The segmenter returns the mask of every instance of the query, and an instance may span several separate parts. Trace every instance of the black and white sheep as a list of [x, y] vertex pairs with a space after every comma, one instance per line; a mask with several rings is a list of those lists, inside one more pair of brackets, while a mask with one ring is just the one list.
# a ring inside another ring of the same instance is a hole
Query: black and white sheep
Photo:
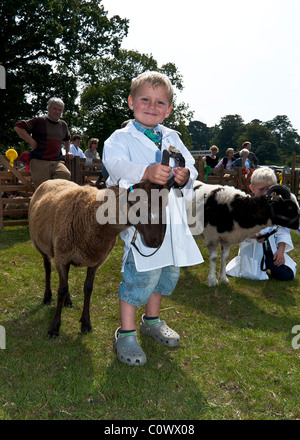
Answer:
[[[68, 288], [68, 274], [71, 265], [83, 267], [87, 267], [87, 273], [84, 285], [84, 304], [81, 319], [81, 331], [85, 333], [91, 331], [91, 326], [89, 306], [96, 271], [105, 261], [116, 243], [118, 234], [130, 226], [130, 216], [126, 217], [128, 224], [124, 219], [124, 212], [122, 222], [118, 211], [126, 210], [126, 214], [139, 201], [131, 197], [132, 202], [128, 196], [129, 191], [143, 190], [147, 196], [146, 211], [146, 221], [140, 221], [133, 226], [140, 232], [145, 243], [149, 247], [156, 248], [163, 242], [165, 231], [165, 226], [161, 220], [163, 216], [157, 216], [161, 219], [155, 224], [149, 221], [153, 212], [153, 207], [151, 203], [151, 191], [158, 187], [147, 181], [134, 185], [130, 190], [124, 190], [126, 195], [125, 200], [120, 210], [120, 187], [112, 187], [101, 190], [88, 186], [83, 187], [65, 180], [58, 179], [46, 181], [38, 187], [31, 200], [29, 210], [29, 225], [31, 238], [35, 247], [44, 259], [45, 283], [44, 304], [50, 304], [52, 295], [51, 288], [51, 258], [53, 258], [59, 277], [58, 297], [56, 311], [48, 333], [49, 338], [58, 336], [61, 323], [61, 316], [63, 305], [72, 306]], [[105, 205], [108, 210], [112, 207], [115, 211], [115, 221], [100, 224], [98, 214]], [[159, 209], [163, 210], [168, 201], [159, 201]], [[111, 206], [107, 203], [111, 200]]]
[[[203, 232], [205, 243], [209, 251], [210, 268], [207, 281], [209, 286], [214, 286], [218, 284], [216, 276], [216, 264], [218, 253], [218, 245], [221, 244], [221, 257], [219, 277], [219, 282], [228, 282], [226, 275], [226, 265], [229, 254], [230, 246], [241, 242], [245, 239], [251, 237], [265, 227], [274, 225], [287, 226], [292, 229], [299, 230], [299, 206], [295, 195], [290, 193], [288, 189], [279, 185], [276, 185], [270, 188], [266, 196], [257, 197], [251, 196], [236, 188], [228, 186], [206, 184], [199, 181], [195, 181], [194, 186], [195, 195], [193, 203], [204, 206], [204, 227]], [[191, 218], [189, 211], [187, 216]]]

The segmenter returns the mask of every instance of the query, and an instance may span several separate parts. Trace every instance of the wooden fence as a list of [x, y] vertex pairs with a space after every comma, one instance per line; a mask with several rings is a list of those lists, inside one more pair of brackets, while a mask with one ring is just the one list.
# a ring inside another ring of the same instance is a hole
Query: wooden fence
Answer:
[[87, 159], [82, 159], [76, 155], [73, 160], [66, 162], [66, 165], [69, 169], [71, 173], [71, 180], [76, 183], [80, 185], [89, 184], [93, 184], [99, 178], [101, 178], [102, 161], [98, 159], [93, 159], [92, 162]]
[[[213, 168], [209, 174], [201, 157], [196, 160], [196, 167], [198, 171], [198, 180], [210, 184], [217, 184], [233, 186], [246, 192], [247, 193], [251, 193], [249, 186], [252, 174], [245, 172], [244, 168], [238, 167], [233, 170], [226, 170], [222, 165], [219, 169]], [[296, 162], [296, 154], [294, 153], [292, 157], [292, 164], [291, 168], [288, 167], [284, 169], [280, 168], [274, 169], [279, 184], [286, 185], [290, 190], [296, 196], [298, 201], [300, 200], [300, 168], [295, 168]]]
[[[14, 166], [10, 165], [5, 156], [0, 156], [0, 226], [0, 232], [6, 224], [12, 226], [28, 224], [28, 209], [31, 197], [34, 191], [34, 188], [31, 181], [31, 176], [29, 171], [26, 171], [24, 167], [20, 170], [18, 170], [18, 161], [15, 161]], [[15, 220], [4, 220], [4, 217], [12, 218]]]
[[[31, 176], [29, 171], [25, 171], [25, 167], [20, 168], [21, 163], [18, 158], [12, 167], [5, 156], [0, 156], [0, 231], [6, 226], [24, 225], [28, 224], [28, 208], [34, 189], [31, 180]], [[209, 173], [202, 159], [198, 158], [196, 161], [196, 167], [198, 171], [198, 180], [211, 184], [230, 185], [249, 193], [250, 174], [245, 172], [242, 167], [234, 170], [226, 170], [223, 166], [218, 169], [214, 169]], [[101, 160], [93, 160], [92, 163], [78, 157], [76, 157], [71, 161], [66, 164], [71, 172], [71, 180], [80, 185], [87, 184], [94, 184], [101, 176], [101, 170], [102, 164]], [[296, 157], [297, 156], [293, 155], [292, 162], [292, 167], [288, 170], [277, 170], [276, 174], [279, 182], [289, 187], [299, 200], [300, 196], [299, 191], [299, 185], [300, 169], [295, 169]]]
[[217, 184], [233, 186], [242, 190], [247, 193], [251, 192], [249, 188], [251, 174], [246, 172], [240, 167], [238, 167], [233, 170], [226, 170], [223, 165], [217, 169], [207, 170], [207, 168], [200, 158], [196, 163], [196, 167], [198, 171], [198, 177], [197, 179], [208, 184]]
[[[28, 225], [28, 209], [31, 197], [34, 192], [34, 188], [31, 179], [30, 171], [26, 171], [18, 157], [12, 167], [6, 157], [0, 155], [0, 231], [2, 231], [4, 226]], [[66, 165], [71, 170], [71, 180], [81, 185], [86, 184], [94, 184], [101, 176], [102, 161], [96, 159], [91, 162], [76, 157]]]

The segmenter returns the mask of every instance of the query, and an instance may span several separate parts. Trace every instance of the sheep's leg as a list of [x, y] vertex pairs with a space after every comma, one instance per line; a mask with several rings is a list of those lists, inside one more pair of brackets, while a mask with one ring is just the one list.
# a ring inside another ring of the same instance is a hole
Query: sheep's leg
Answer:
[[228, 283], [229, 281], [226, 275], [226, 266], [229, 254], [230, 248], [230, 246], [223, 244], [221, 246], [221, 260], [220, 264], [219, 281], [223, 283]]
[[84, 285], [84, 302], [82, 314], [80, 319], [81, 325], [81, 331], [84, 335], [85, 334], [92, 331], [92, 328], [90, 318], [90, 300], [93, 288], [94, 280], [96, 272], [98, 265], [93, 267], [88, 267], [87, 272], [87, 273]]
[[63, 267], [57, 268], [59, 276], [59, 283], [56, 310], [50, 328], [48, 332], [48, 337], [53, 338], [59, 335], [59, 331], [61, 324], [61, 317], [62, 309], [66, 299], [69, 295], [68, 284], [68, 275], [70, 266], [69, 264]]
[[218, 283], [216, 276], [216, 267], [218, 252], [217, 248], [217, 244], [211, 243], [207, 245], [209, 252], [209, 258], [210, 262], [209, 273], [207, 280], [209, 286], [212, 287], [217, 285]]
[[72, 308], [73, 306], [73, 304], [70, 296], [69, 291], [68, 291], [64, 301], [64, 306], [67, 307]]
[[43, 303], [47, 305], [51, 304], [52, 295], [51, 286], [51, 261], [47, 256], [43, 256], [45, 273], [45, 289]]

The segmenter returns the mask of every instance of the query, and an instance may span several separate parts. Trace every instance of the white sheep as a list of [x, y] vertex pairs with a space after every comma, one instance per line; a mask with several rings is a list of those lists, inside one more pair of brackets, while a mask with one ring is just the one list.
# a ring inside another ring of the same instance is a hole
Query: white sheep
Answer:
[[[72, 306], [68, 288], [68, 274], [71, 265], [87, 267], [87, 273], [84, 285], [84, 304], [81, 319], [81, 331], [85, 333], [91, 331], [89, 305], [96, 271], [105, 261], [116, 243], [118, 234], [131, 224], [119, 220], [119, 203], [114, 206], [114, 199], [119, 200], [120, 191], [119, 187], [112, 187], [101, 190], [88, 186], [81, 186], [65, 180], [58, 179], [46, 181], [38, 187], [31, 200], [29, 210], [29, 226], [31, 238], [34, 245], [43, 258], [46, 279], [45, 283], [44, 304], [50, 304], [52, 295], [51, 288], [51, 258], [53, 258], [59, 277], [58, 297], [56, 311], [48, 333], [49, 338], [58, 336], [61, 322], [62, 305]], [[135, 224], [136, 230], [140, 232], [145, 244], [149, 247], [157, 248], [163, 242], [165, 230], [162, 220], [153, 224], [146, 219], [146, 221]], [[127, 198], [129, 192], [139, 189], [146, 192], [148, 204], [147, 209], [148, 220], [151, 219], [151, 190], [158, 187], [148, 181], [144, 181], [125, 191], [125, 207], [126, 213], [135, 204]], [[100, 224], [98, 215], [99, 211], [104, 205], [115, 210], [115, 222]], [[165, 205], [161, 202], [161, 209], [164, 209]], [[106, 203], [111, 200], [111, 205]]]
[[[195, 195], [193, 205], [194, 210], [196, 201], [202, 200], [202, 206], [204, 206], [204, 228], [203, 232], [205, 243], [209, 251], [210, 268], [207, 281], [209, 286], [214, 286], [218, 284], [216, 276], [216, 264], [218, 253], [218, 245], [221, 244], [221, 257], [219, 277], [219, 281], [227, 283], [226, 270], [226, 265], [231, 245], [239, 243], [257, 233], [262, 229], [268, 226], [274, 225], [287, 226], [292, 229], [299, 230], [299, 207], [296, 197], [285, 187], [278, 185], [272, 186], [268, 191], [267, 196], [257, 197], [251, 196], [236, 188], [228, 186], [206, 184], [199, 181], [195, 181], [194, 186]], [[191, 218], [191, 213], [188, 211], [188, 218]], [[191, 206], [187, 206], [187, 210], [191, 210]]]

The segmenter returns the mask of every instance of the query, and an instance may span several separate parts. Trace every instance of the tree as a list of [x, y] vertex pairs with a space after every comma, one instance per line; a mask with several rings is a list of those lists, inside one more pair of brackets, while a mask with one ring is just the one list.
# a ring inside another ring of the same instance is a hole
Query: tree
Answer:
[[238, 144], [242, 146], [242, 143], [246, 141], [250, 141], [252, 145], [252, 151], [255, 153], [259, 160], [259, 164], [262, 165], [268, 163], [277, 163], [280, 157], [275, 138], [269, 130], [257, 120], [255, 120], [245, 126], [243, 132], [238, 139]]
[[0, 15], [1, 19], [0, 28], [0, 60], [6, 70], [6, 91], [2, 91], [3, 97], [3, 114], [0, 132], [0, 138], [4, 145], [12, 144], [17, 140], [13, 130], [14, 123], [21, 118], [28, 118], [45, 111], [47, 100], [54, 95], [61, 97], [65, 101], [66, 107], [64, 118], [69, 122], [73, 121], [77, 113], [76, 99], [78, 95], [78, 89], [79, 81], [78, 72], [85, 69], [91, 59], [118, 52], [121, 42], [128, 30], [128, 21], [117, 16], [108, 19], [100, 0], [32, 0], [0, 0]]
[[236, 115], [228, 115], [221, 118], [219, 125], [215, 127], [215, 135], [212, 140], [213, 144], [217, 145], [220, 151], [220, 156], [225, 155], [227, 148], [232, 148], [236, 149], [240, 147], [238, 142], [238, 138], [244, 127], [244, 122], [240, 115], [234, 114]]
[[189, 125], [189, 130], [192, 140], [193, 148], [198, 149], [208, 141], [207, 145], [216, 144], [219, 148], [221, 157], [225, 154], [225, 150], [230, 146], [238, 152], [241, 148], [242, 144], [246, 141], [250, 141], [252, 145], [252, 150], [257, 156], [261, 165], [266, 164], [270, 164], [285, 165], [290, 164], [293, 151], [300, 154], [300, 137], [297, 132], [292, 126], [287, 116], [277, 116], [270, 121], [264, 122], [258, 119], [254, 119], [249, 124], [244, 124], [243, 119], [238, 115], [228, 115], [220, 119], [220, 124], [212, 127], [208, 127], [203, 123], [199, 121], [192, 121]]
[[199, 121], [191, 121], [188, 126], [189, 133], [192, 140], [192, 144], [194, 149], [198, 150], [203, 149], [209, 149], [210, 145], [210, 130], [208, 126], [204, 123]]
[[[100, 149], [104, 142], [114, 130], [118, 129], [125, 120], [131, 119], [133, 115], [128, 106], [127, 100], [130, 91], [130, 87], [132, 79], [147, 70], [152, 70], [159, 71], [167, 75], [170, 79], [175, 89], [182, 90], [182, 78], [174, 64], [170, 63], [164, 65], [159, 68], [157, 62], [153, 57], [133, 51], [120, 50], [118, 54], [112, 57], [103, 57], [91, 60], [89, 66], [85, 68], [86, 76], [85, 81], [88, 82], [81, 95], [81, 112], [83, 124], [83, 130], [87, 138], [95, 136], [99, 138]], [[187, 105], [181, 103], [177, 105], [175, 96], [172, 113], [164, 124], [183, 133], [183, 141], [192, 146], [185, 126], [185, 121], [191, 120], [192, 114], [189, 110]]]
[[300, 137], [297, 132], [293, 127], [291, 123], [286, 115], [278, 115], [270, 121], [268, 121], [264, 124], [269, 130], [277, 141], [277, 146], [280, 152], [282, 158], [287, 157], [285, 158], [291, 157], [293, 152], [300, 153]]

